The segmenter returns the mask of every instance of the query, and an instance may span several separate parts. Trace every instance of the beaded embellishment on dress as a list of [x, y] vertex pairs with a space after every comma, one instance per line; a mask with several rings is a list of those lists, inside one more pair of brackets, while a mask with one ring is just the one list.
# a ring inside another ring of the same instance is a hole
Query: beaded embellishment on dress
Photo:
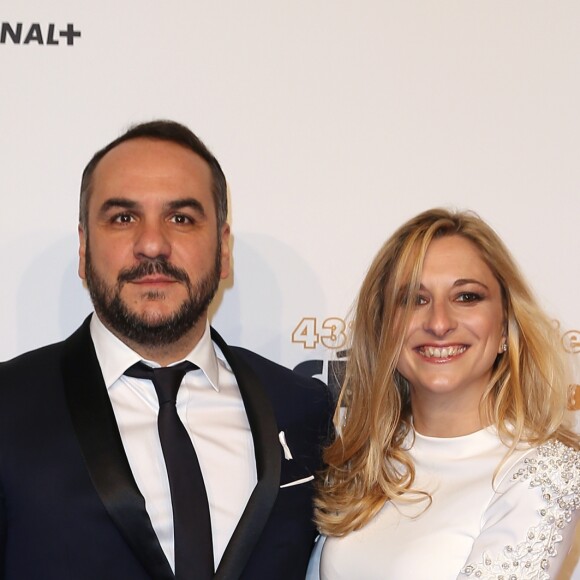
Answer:
[[506, 545], [501, 554], [494, 557], [484, 553], [480, 563], [469, 563], [461, 571], [464, 576], [481, 580], [549, 580], [549, 560], [557, 554], [557, 543], [562, 540], [561, 532], [571, 521], [572, 512], [580, 507], [580, 453], [557, 441], [551, 441], [538, 447], [535, 455], [524, 459], [520, 467], [512, 475], [513, 482], [527, 483], [531, 488], [540, 486], [545, 504], [538, 512], [539, 520], [537, 525], [529, 528], [524, 540], [515, 545]]

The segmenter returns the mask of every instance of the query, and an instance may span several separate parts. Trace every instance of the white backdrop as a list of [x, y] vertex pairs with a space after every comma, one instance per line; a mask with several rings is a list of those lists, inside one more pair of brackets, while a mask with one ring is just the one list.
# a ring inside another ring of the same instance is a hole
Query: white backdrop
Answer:
[[[371, 258], [396, 226], [418, 212], [439, 205], [473, 209], [490, 222], [506, 241], [549, 312], [559, 321], [564, 344], [576, 369], [575, 382], [580, 383], [579, 231], [580, 203], [580, 3], [575, 0], [418, 0], [313, 0], [115, 1], [55, 0], [49, 3], [3, 0], [0, 52], [0, 235], [3, 277], [0, 287], [0, 360], [67, 336], [91, 309], [76, 273], [78, 187], [82, 170], [92, 153], [133, 123], [164, 116], [187, 124], [208, 144], [221, 162], [230, 184], [235, 271], [220, 295], [213, 323], [229, 342], [249, 347], [292, 367], [307, 361], [326, 379], [327, 360], [336, 358], [342, 335], [332, 342], [332, 329], [344, 320]], [[69, 43], [60, 33], [70, 25], [80, 34]]]

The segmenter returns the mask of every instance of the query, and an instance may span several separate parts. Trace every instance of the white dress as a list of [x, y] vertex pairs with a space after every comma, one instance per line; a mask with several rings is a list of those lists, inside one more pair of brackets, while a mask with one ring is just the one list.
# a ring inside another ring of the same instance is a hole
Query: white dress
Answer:
[[507, 450], [492, 427], [469, 435], [455, 438], [434, 438], [416, 434], [410, 453], [416, 467], [416, 488], [430, 492], [432, 503], [422, 499], [421, 503], [387, 502], [377, 516], [363, 528], [340, 538], [328, 537], [319, 542], [311, 561], [307, 578], [311, 580], [429, 580], [481, 579], [513, 580], [554, 578], [571, 544], [580, 505], [580, 454], [558, 442], [550, 442], [537, 448], [523, 447], [510, 456], [494, 479], [494, 473], [502, 461]]

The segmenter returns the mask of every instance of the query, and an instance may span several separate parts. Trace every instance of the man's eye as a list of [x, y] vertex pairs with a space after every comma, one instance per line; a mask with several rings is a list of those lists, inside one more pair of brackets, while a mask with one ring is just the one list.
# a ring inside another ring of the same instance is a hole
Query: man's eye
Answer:
[[187, 224], [191, 224], [193, 220], [188, 216], [183, 214], [177, 214], [173, 216], [172, 216], [171, 220], [175, 223], [184, 225]]
[[112, 222], [125, 224], [126, 223], [131, 223], [134, 219], [132, 215], [124, 213], [122, 214], [118, 214], [114, 216], [113, 215]]
[[470, 303], [477, 302], [482, 300], [483, 298], [480, 294], [473, 292], [461, 292], [456, 298], [457, 302]]

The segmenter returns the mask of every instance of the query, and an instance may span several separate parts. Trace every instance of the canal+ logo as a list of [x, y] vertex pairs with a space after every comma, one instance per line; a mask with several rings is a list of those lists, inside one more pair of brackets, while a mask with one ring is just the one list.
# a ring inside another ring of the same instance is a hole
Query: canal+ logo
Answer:
[[31, 24], [2, 22], [0, 25], [0, 44], [33, 45], [66, 45], [70, 46], [74, 45], [76, 39], [81, 37], [81, 31], [76, 29], [73, 24], [69, 23], [65, 26], [58, 26], [53, 23], [48, 24], [32, 23]]

